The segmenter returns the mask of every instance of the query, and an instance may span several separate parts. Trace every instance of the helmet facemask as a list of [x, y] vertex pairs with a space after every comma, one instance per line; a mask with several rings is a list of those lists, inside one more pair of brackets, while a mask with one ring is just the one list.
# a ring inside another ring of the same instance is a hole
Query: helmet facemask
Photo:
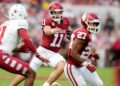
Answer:
[[87, 30], [92, 33], [98, 33], [100, 30], [100, 21], [97, 19], [90, 21], [86, 21], [87, 26]]
[[63, 12], [60, 8], [60, 10], [50, 10], [49, 12], [52, 19], [59, 24], [60, 24], [62, 17]]

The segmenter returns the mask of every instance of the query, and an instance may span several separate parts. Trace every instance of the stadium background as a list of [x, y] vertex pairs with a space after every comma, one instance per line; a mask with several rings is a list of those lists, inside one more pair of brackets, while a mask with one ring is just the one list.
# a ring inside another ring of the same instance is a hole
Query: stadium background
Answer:
[[[116, 81], [116, 67], [117, 69], [120, 65], [120, 59], [119, 55], [120, 51], [120, 0], [59, 0], [62, 4], [64, 8], [64, 16], [70, 17], [69, 18], [71, 22], [71, 27], [73, 30], [79, 27], [80, 25], [80, 19], [81, 15], [85, 12], [93, 12], [95, 13], [100, 17], [101, 21], [101, 31], [97, 35], [93, 37], [93, 46], [95, 46], [100, 56], [100, 60], [96, 63], [98, 73], [102, 79], [104, 83], [104, 86], [117, 86], [115, 85]], [[28, 20], [30, 27], [29, 33], [32, 39], [36, 45], [37, 46], [40, 44], [41, 36], [42, 35], [41, 26], [40, 24], [42, 19], [48, 16], [48, 11], [47, 11], [49, 4], [52, 0], [0, 0], [0, 24], [6, 20], [7, 20], [7, 13], [8, 9], [12, 4], [17, 3], [22, 3], [26, 8], [28, 12], [29, 16]], [[43, 82], [44, 82], [52, 70], [52, 68], [44, 67], [41, 68], [41, 69], [37, 71], [37, 75], [38, 75], [35, 82], [35, 86], [41, 86]], [[14, 76], [14, 74], [8, 73], [0, 69], [0, 86], [9, 86], [9, 84], [11, 80]], [[71, 86], [69, 82], [66, 79], [63, 74], [61, 78], [58, 80], [57, 81], [63, 86]], [[62, 51], [61, 53], [64, 55], [64, 53], [66, 46], [64, 43]], [[68, 42], [69, 41], [65, 39], [66, 42]], [[23, 84], [19, 85], [22, 86]]]

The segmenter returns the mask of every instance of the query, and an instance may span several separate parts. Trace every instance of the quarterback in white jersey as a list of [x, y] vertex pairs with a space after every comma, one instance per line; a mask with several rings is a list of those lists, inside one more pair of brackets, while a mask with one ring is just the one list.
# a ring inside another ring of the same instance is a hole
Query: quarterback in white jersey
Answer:
[[[0, 27], [0, 68], [4, 69], [5, 70], [16, 74], [20, 74], [26, 77], [25, 80], [25, 82], [24, 86], [33, 86], [33, 83], [36, 75], [35, 72], [31, 69], [27, 63], [23, 62], [20, 60], [12, 56], [13, 52], [13, 51], [16, 47], [16, 46], [19, 42], [21, 37], [22, 40], [29, 49], [34, 53], [36, 53], [36, 49], [27, 32], [28, 26], [27, 19], [26, 21], [27, 16], [27, 13], [25, 9], [22, 5], [18, 4], [14, 4], [16, 5], [13, 5], [10, 9], [8, 13], [8, 16], [9, 20], [4, 22]], [[39, 58], [41, 57], [37, 54], [34, 54]]]

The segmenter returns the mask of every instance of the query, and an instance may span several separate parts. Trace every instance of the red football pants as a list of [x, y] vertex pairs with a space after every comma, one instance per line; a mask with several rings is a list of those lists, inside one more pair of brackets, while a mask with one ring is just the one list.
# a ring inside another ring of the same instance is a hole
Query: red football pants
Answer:
[[4, 52], [0, 50], [0, 68], [1, 68], [12, 73], [24, 75], [26, 75], [26, 73], [28, 69], [26, 69], [30, 66], [28, 64], [16, 58], [11, 56], [6, 53], [4, 53]]

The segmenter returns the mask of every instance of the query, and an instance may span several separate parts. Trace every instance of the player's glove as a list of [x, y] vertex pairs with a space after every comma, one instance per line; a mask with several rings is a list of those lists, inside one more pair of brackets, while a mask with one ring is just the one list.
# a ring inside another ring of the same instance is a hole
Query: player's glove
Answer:
[[36, 57], [40, 59], [42, 61], [46, 63], [50, 61], [48, 60], [37, 53], [35, 53]]
[[81, 64], [86, 67], [90, 72], [94, 72], [96, 69], [96, 67], [90, 63], [86, 61]]
[[90, 64], [87, 66], [86, 65], [87, 69], [91, 72], [93, 72], [97, 69], [96, 68], [94, 65]]
[[99, 59], [100, 58], [98, 54], [90, 54], [88, 58], [92, 60], [96, 60], [95, 61]]

